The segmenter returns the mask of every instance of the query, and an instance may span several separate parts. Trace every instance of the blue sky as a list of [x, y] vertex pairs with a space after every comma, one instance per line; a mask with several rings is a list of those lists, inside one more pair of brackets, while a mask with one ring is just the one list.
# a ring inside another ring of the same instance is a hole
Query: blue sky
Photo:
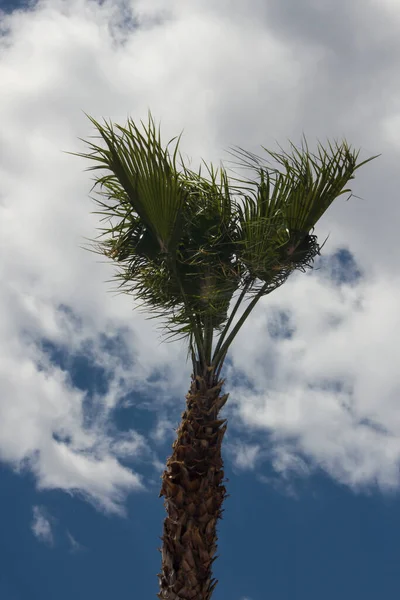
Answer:
[[[298, 485], [296, 498], [257, 480], [252, 473], [234, 473], [228, 464], [227, 473], [230, 497], [226, 501], [224, 517], [220, 524], [219, 559], [216, 564], [215, 573], [220, 582], [215, 592], [215, 598], [264, 598], [266, 593], [280, 600], [324, 597], [328, 599], [361, 597], [372, 600], [377, 597], [393, 597], [400, 591], [400, 581], [398, 565], [400, 546], [398, 532], [400, 525], [400, 511], [397, 498], [382, 498], [380, 494], [357, 495], [320, 474]], [[105, 517], [84, 501], [57, 491], [38, 493], [30, 476], [13, 474], [9, 469], [1, 468], [1, 530], [0, 555], [2, 567], [0, 582], [1, 597], [8, 600], [67, 599], [73, 595], [78, 598], [105, 598], [155, 597], [157, 590], [156, 574], [159, 568], [158, 541], [163, 514], [162, 504], [155, 493], [137, 494], [128, 500], [128, 518]], [[52, 521], [53, 544], [44, 543], [32, 535], [32, 506], [39, 506]], [[79, 547], [71, 544], [68, 534], [73, 536]]]
[[[230, 496], [226, 502], [224, 517], [220, 524], [219, 560], [214, 571], [221, 582], [215, 593], [216, 598], [263, 598], [266, 590], [275, 598], [329, 598], [360, 596], [364, 598], [391, 597], [400, 590], [400, 579], [398, 570], [400, 511], [397, 498], [383, 497], [372, 490], [370, 494], [356, 494], [319, 473], [305, 480], [294, 476], [290, 480], [290, 492], [267, 465], [263, 466], [262, 477], [271, 477], [271, 482], [258, 481], [253, 473], [243, 473], [231, 468], [228, 462], [226, 471]], [[127, 500], [128, 518], [105, 516], [82, 499], [57, 490], [37, 492], [33, 478], [27, 473], [13, 473], [9, 468], [1, 467], [1, 537], [0, 554], [2, 568], [0, 583], [1, 597], [10, 600], [51, 598], [90, 597], [96, 598], [155, 597], [157, 587], [155, 576], [159, 567], [158, 545], [163, 509], [155, 486], [147, 492], [134, 495]], [[87, 366], [76, 364], [70, 371], [76, 385], [91, 389], [95, 379]], [[125, 422], [133, 421], [139, 429], [148, 430], [152, 417], [135, 409], [128, 409]], [[35, 511], [50, 524], [50, 535], [32, 533]], [[169, 444], [164, 444], [160, 449], [160, 456], [169, 454]]]
[[0, 459], [0, 600], [156, 598], [164, 507], [158, 496], [161, 474], [170, 449], [191, 377], [183, 344], [161, 344], [156, 324], [134, 309], [133, 299], [111, 292], [113, 267], [81, 248], [100, 224], [88, 195], [92, 182], [84, 161], [61, 151], [85, 152], [81, 141], [94, 133], [83, 112], [124, 125], [127, 116], [144, 120], [150, 107], [167, 141], [183, 129], [181, 148], [195, 163], [202, 157], [217, 163], [232, 144], [258, 152], [260, 145], [273, 149], [305, 134], [309, 142], [345, 137], [367, 157], [381, 152], [383, 156], [360, 171], [352, 187], [358, 198], [337, 200], [315, 229], [321, 242], [330, 235], [313, 272], [294, 274], [284, 286], [260, 302], [235, 342], [225, 366], [228, 428], [223, 444], [228, 494], [219, 528], [216, 600], [312, 600], [396, 598], [400, 592], [399, 490], [400, 432], [398, 357], [400, 279], [398, 265], [398, 162], [400, 158], [400, 8], [390, 0], [303, 2], [301, 12], [297, 0], [196, 2], [147, 0], [44, 0], [25, 4], [0, 1], [0, 77], [3, 89], [0, 99]]

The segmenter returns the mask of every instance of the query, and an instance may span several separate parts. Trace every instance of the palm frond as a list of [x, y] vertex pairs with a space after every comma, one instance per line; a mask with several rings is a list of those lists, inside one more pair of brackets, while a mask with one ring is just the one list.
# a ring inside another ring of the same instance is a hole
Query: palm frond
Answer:
[[[256, 179], [230, 177], [222, 164], [218, 169], [203, 162], [197, 172], [187, 168], [179, 152], [181, 164], [177, 165], [180, 136], [162, 147], [160, 132], [150, 114], [148, 124], [139, 129], [131, 119], [125, 128], [118, 125], [115, 132], [111, 123], [103, 126], [87, 115], [98, 131], [105, 147], [89, 143], [90, 153], [70, 153], [96, 162], [86, 170], [102, 169], [105, 173], [96, 177], [92, 190], [97, 186], [97, 212], [106, 223], [94, 244], [95, 251], [116, 261], [118, 268], [115, 275], [120, 293], [132, 294], [151, 318], [162, 318], [164, 333], [171, 339], [182, 337], [187, 339], [193, 363], [208, 366], [211, 362], [214, 333], [220, 334], [212, 361], [217, 373], [229, 347], [257, 300], [283, 284], [294, 270], [310, 268], [321, 248], [313, 231], [315, 225], [336, 198], [351, 191], [346, 187], [358, 168], [374, 158], [358, 163], [358, 154], [345, 143], [330, 144], [326, 150], [319, 144], [316, 153], [311, 153], [304, 139], [300, 149], [291, 144], [291, 153], [266, 151], [276, 166], [240, 148], [231, 153], [240, 159], [240, 166], [256, 171]], [[235, 325], [233, 319], [244, 297], [251, 297], [250, 304]], [[240, 295], [229, 316], [229, 308], [236, 292]], [[175, 146], [171, 154], [170, 147], [175, 141]]]
[[[161, 144], [160, 132], [157, 128], [150, 113], [147, 126], [141, 121], [143, 133], [130, 118], [127, 127], [116, 126], [120, 133], [116, 134], [110, 121], [103, 126], [93, 118], [87, 115], [99, 132], [107, 147], [105, 148], [89, 143], [93, 153], [76, 155], [100, 162], [86, 170], [107, 169], [110, 173], [96, 179], [95, 185], [99, 185], [106, 192], [100, 192], [109, 199], [114, 198], [122, 205], [129, 204], [147, 230], [157, 240], [160, 251], [166, 253], [172, 249], [177, 242], [180, 234], [182, 209], [184, 202], [184, 194], [175, 162], [180, 138], [172, 139], [164, 150]], [[168, 146], [177, 139], [175, 150], [172, 157], [168, 151]]]
[[250, 179], [236, 180], [243, 184], [246, 191], [241, 211], [243, 258], [261, 280], [267, 281], [273, 271], [289, 274], [292, 270], [311, 267], [315, 257], [320, 251], [316, 236], [309, 233], [336, 198], [352, 191], [345, 186], [353, 178], [355, 170], [375, 157], [357, 164], [359, 153], [354, 151], [345, 141], [340, 144], [328, 142], [327, 150], [319, 142], [316, 155], [310, 152], [304, 137], [300, 149], [291, 143], [291, 154], [281, 150], [281, 154], [264, 149], [275, 162], [278, 167], [265, 166], [262, 158], [240, 148], [234, 150], [230, 153], [240, 159], [239, 166], [246, 168], [250, 168], [257, 173], [257, 180]]

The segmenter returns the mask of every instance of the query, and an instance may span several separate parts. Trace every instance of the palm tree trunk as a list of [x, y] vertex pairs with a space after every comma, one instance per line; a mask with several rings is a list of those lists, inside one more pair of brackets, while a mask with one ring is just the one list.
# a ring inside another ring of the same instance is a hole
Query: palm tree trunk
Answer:
[[217, 521], [222, 515], [221, 507], [226, 495], [221, 447], [223, 437], [226, 430], [226, 420], [217, 420], [218, 414], [229, 395], [220, 395], [224, 380], [215, 382], [211, 372], [209, 377], [192, 376], [192, 385], [186, 397], [187, 407], [177, 431], [177, 438], [173, 445], [173, 453], [167, 462], [166, 469], [163, 474], [160, 496], [164, 496], [167, 516], [164, 522], [162, 541], [162, 571], [159, 575], [160, 591], [158, 597], [162, 600], [210, 600], [217, 581], [212, 578], [212, 564], [215, 559], [217, 537], [216, 530]]

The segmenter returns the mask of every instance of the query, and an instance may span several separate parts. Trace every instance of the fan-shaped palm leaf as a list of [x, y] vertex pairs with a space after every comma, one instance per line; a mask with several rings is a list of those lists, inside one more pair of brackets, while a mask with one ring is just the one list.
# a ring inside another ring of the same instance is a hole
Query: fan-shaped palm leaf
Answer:
[[[132, 294], [155, 316], [163, 317], [166, 331], [171, 335], [188, 336], [190, 345], [194, 335], [199, 352], [202, 347], [203, 360], [210, 361], [213, 331], [219, 331], [221, 335], [214, 352], [213, 365], [221, 361], [238, 330], [259, 298], [275, 289], [284, 282], [293, 270], [310, 267], [320, 250], [316, 236], [309, 233], [336, 197], [351, 191], [345, 187], [357, 168], [372, 159], [357, 164], [358, 154], [346, 144], [328, 144], [328, 151], [319, 144], [316, 154], [311, 153], [304, 139], [300, 150], [291, 143], [292, 153], [267, 151], [278, 167], [265, 166], [261, 158], [239, 148], [232, 153], [241, 160], [241, 166], [253, 168], [257, 175], [256, 180], [229, 178], [224, 166], [217, 170], [205, 164], [207, 173], [195, 172], [186, 167], [180, 154], [181, 165], [177, 167], [179, 136], [162, 147], [160, 132], [150, 114], [148, 125], [142, 124], [142, 132], [130, 119], [126, 128], [116, 125], [119, 133], [115, 133], [111, 124], [103, 126], [89, 116], [105, 143], [105, 148], [89, 143], [92, 153], [78, 155], [97, 162], [87, 170], [106, 169], [107, 174], [97, 177], [94, 185], [98, 185], [104, 201], [97, 199], [103, 219], [118, 219], [118, 223], [102, 230], [107, 239], [97, 245], [98, 250], [117, 261], [121, 270], [116, 276], [120, 281], [120, 290]], [[247, 294], [252, 294], [253, 298], [248, 308], [222, 344], [239, 306], [235, 305], [228, 318], [229, 306], [236, 290], [241, 291], [238, 302], [242, 302]], [[171, 155], [168, 149], [176, 139], [176, 143]]]

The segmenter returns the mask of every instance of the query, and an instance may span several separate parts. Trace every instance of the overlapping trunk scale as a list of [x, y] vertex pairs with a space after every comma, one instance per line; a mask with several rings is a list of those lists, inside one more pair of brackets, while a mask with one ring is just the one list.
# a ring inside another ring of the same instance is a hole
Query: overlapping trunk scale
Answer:
[[160, 496], [164, 496], [167, 516], [164, 522], [162, 541], [162, 571], [159, 575], [160, 589], [158, 596], [161, 600], [210, 600], [217, 581], [212, 578], [212, 564], [215, 559], [217, 537], [216, 526], [222, 512], [221, 507], [226, 496], [221, 448], [222, 440], [227, 427], [225, 419], [218, 419], [218, 414], [229, 396], [220, 394], [224, 380], [216, 382], [208, 378], [197, 376], [192, 378], [191, 387], [186, 397], [187, 405], [177, 432], [177, 438], [174, 443], [172, 456], [168, 460], [162, 479], [162, 486]]

